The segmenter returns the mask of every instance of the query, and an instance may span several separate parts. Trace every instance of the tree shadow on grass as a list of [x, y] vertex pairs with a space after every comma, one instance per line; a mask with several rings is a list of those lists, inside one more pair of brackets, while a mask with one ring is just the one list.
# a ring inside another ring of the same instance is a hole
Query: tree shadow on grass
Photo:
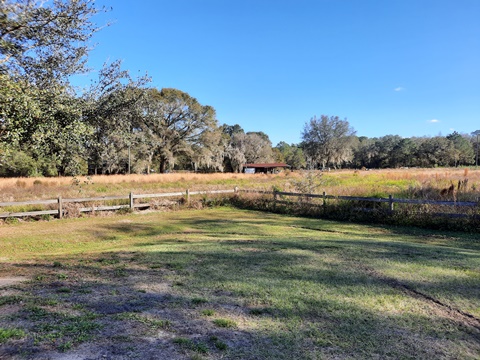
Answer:
[[[29, 275], [33, 281], [0, 291], [0, 318], [3, 326], [27, 329], [24, 339], [10, 340], [0, 345], [0, 356], [38, 359], [65, 355], [101, 358], [128, 359], [132, 357], [182, 359], [197, 355], [205, 358], [250, 359], [368, 358], [474, 358], [480, 351], [478, 330], [424, 299], [412, 296], [382, 274], [384, 264], [413, 264], [427, 267], [464, 266], [471, 269], [471, 258], [479, 255], [459, 247], [427, 246], [397, 240], [385, 230], [359, 238], [360, 227], [355, 224], [338, 230], [336, 223], [311, 219], [281, 218], [287, 227], [282, 235], [272, 235], [272, 229], [282, 228], [277, 219], [271, 216], [265, 219], [183, 219], [165, 224], [142, 223], [138, 222], [109, 224], [87, 230], [100, 239], [125, 236], [135, 238], [132, 252], [114, 251], [99, 254], [52, 257], [47, 262], [8, 264], [16, 272]], [[407, 285], [447, 297], [460, 293], [470, 305], [478, 299], [476, 291], [462, 291], [462, 278], [442, 278], [435, 281], [409, 281]], [[236, 325], [232, 329], [215, 326], [212, 319], [231, 319]]]
[[[63, 351], [65, 355], [82, 353], [87, 357], [129, 358], [135, 355], [152, 359], [159, 356], [182, 359], [197, 353], [207, 358], [256, 359], [302, 359], [319, 357], [366, 358], [376, 357], [411, 358], [454, 357], [452, 351], [458, 350], [457, 342], [473, 352], [479, 349], [474, 340], [478, 333], [456, 324], [438, 314], [400, 312], [396, 315], [373, 310], [354, 299], [368, 294], [372, 299], [400, 295], [382, 281], [347, 267], [305, 267], [312, 259], [303, 246], [300, 253], [288, 253], [299, 245], [293, 241], [279, 243], [277, 251], [269, 244], [256, 243], [261, 251], [253, 251], [250, 245], [222, 243], [209, 251], [191, 251], [188, 256], [183, 252], [169, 251], [167, 259], [164, 252], [131, 252], [107, 253], [86, 259], [60, 258], [49, 264], [15, 264], [24, 271], [30, 270], [36, 274], [36, 280], [16, 287], [23, 304], [19, 304], [18, 314], [5, 319], [9, 325], [20, 325], [31, 333], [24, 341], [9, 342], [0, 346], [0, 354], [37, 359]], [[212, 309], [217, 317], [234, 319], [238, 327], [232, 329], [216, 327], [209, 318], [202, 314], [203, 309]], [[172, 261], [182, 265], [179, 269], [171, 269], [167, 264]], [[68, 332], [65, 328], [77, 332], [85, 331], [84, 338]], [[79, 328], [77, 323], [89, 316], [89, 323]], [[218, 340], [227, 345], [228, 349], [218, 350]], [[197, 261], [193, 263], [187, 261], [192, 255]], [[155, 269], [147, 268], [152, 263], [157, 264]]]

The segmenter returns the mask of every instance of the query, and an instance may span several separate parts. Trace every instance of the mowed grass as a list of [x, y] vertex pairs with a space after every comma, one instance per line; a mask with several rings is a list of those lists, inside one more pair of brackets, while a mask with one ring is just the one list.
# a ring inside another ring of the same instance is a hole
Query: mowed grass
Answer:
[[0, 276], [25, 276], [28, 282], [0, 289], [0, 331], [6, 335], [0, 344], [0, 356], [26, 358], [63, 351], [93, 357], [89, 351], [119, 358], [274, 359], [479, 359], [480, 350], [480, 235], [445, 233], [407, 228], [358, 225], [225, 208], [73, 219], [59, 221], [15, 224], [0, 227]]

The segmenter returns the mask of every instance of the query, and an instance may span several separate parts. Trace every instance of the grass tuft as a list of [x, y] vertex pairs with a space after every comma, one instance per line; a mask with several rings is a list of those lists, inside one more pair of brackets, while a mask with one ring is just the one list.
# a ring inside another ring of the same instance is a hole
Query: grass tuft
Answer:
[[197, 352], [199, 353], [206, 354], [208, 353], [208, 346], [202, 342], [198, 341], [196, 342], [188, 338], [180, 337], [176, 337], [178, 338], [173, 339], [173, 343], [174, 343], [181, 346], [182, 348]]
[[26, 336], [26, 334], [23, 330], [14, 328], [12, 329], [0, 328], [0, 344], [5, 342], [11, 339], [17, 339], [22, 338]]
[[221, 318], [213, 320], [213, 322], [216, 326], [224, 328], [232, 328], [237, 327], [237, 323], [234, 321], [230, 319], [224, 319]]
[[202, 310], [201, 314], [205, 316], [211, 316], [215, 315], [215, 310], [211, 309], [206, 309]]
[[193, 305], [199, 305], [207, 303], [208, 301], [207, 299], [199, 297], [195, 297], [194, 299], [193, 297], [191, 301]]

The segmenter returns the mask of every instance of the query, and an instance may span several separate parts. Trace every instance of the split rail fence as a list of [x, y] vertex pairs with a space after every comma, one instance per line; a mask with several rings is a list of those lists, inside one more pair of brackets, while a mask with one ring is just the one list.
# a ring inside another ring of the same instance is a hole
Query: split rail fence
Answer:
[[[381, 198], [327, 195], [324, 191], [323, 194], [308, 194], [287, 192], [271, 191], [249, 190], [244, 189], [240, 190], [236, 187], [235, 189], [229, 190], [195, 191], [175, 192], [170, 193], [148, 194], [133, 194], [116, 196], [81, 198], [67, 198], [63, 199], [60, 195], [57, 199], [11, 202], [0, 202], [0, 208], [30, 205], [50, 205], [57, 204], [56, 209], [28, 211], [24, 212], [8, 212], [0, 213], [0, 218], [52, 215], [62, 218], [65, 214], [65, 205], [71, 203], [96, 203], [106, 201], [123, 201], [128, 200], [128, 204], [108, 206], [97, 206], [95, 205], [83, 207], [78, 209], [79, 213], [98, 211], [110, 211], [125, 208], [133, 210], [137, 208], [147, 208], [152, 205], [149, 203], [135, 202], [136, 199], [144, 199], [174, 197], [182, 197], [186, 199], [187, 203], [190, 201], [190, 196], [197, 195], [229, 194], [240, 193], [253, 193], [265, 195], [272, 195], [272, 200], [277, 204], [283, 204], [288, 205], [293, 203], [290, 201], [281, 200], [281, 198], [291, 197], [295, 197], [299, 200], [310, 202], [313, 199], [320, 199], [322, 202], [313, 205], [322, 206], [326, 212], [328, 200], [340, 201], [338, 200], [349, 201], [383, 203], [388, 204], [388, 210], [393, 213], [395, 204], [438, 205], [456, 208], [461, 207], [467, 207], [474, 210], [477, 215], [480, 210], [480, 201], [446, 201], [403, 199], [395, 198], [391, 195], [387, 198]], [[471, 215], [463, 213], [434, 213], [431, 215], [444, 216], [455, 218], [469, 217]], [[369, 211], [372, 209], [359, 209]]]
[[[276, 204], [292, 205], [291, 201], [278, 200], [282, 197], [295, 197], [313, 205], [317, 205], [323, 207], [324, 211], [327, 211], [328, 200], [339, 201], [339, 200], [350, 201], [380, 203], [384, 203], [388, 204], [388, 209], [392, 214], [395, 210], [395, 204], [433, 205], [440, 206], [445, 206], [454, 208], [462, 207], [477, 210], [477, 217], [480, 210], [480, 198], [475, 201], [439, 201], [433, 200], [405, 199], [395, 198], [391, 195], [387, 198], [360, 197], [352, 196], [345, 196], [327, 195], [325, 191], [321, 194], [310, 194], [286, 192], [272, 191], [244, 190], [239, 190], [239, 192], [250, 193], [254, 193], [266, 195], [272, 195], [275, 203]], [[464, 218], [472, 216], [464, 213], [430, 213], [434, 216], [441, 216], [453, 218]], [[323, 200], [318, 204], [311, 203], [312, 199], [318, 199]], [[371, 211], [371, 208], [358, 208], [358, 210], [365, 211]]]
[[78, 209], [79, 213], [98, 211], [107, 211], [118, 210], [123, 208], [127, 208], [133, 210], [136, 208], [147, 208], [152, 205], [149, 203], [138, 203], [134, 201], [137, 199], [145, 199], [171, 197], [185, 197], [187, 204], [190, 200], [190, 196], [197, 195], [224, 194], [230, 194], [235, 193], [238, 189], [226, 190], [198, 191], [189, 191], [188, 189], [184, 192], [179, 192], [152, 194], [134, 194], [115, 196], [80, 198], [63, 198], [60, 196], [56, 199], [12, 202], [0, 202], [0, 208], [9, 207], [35, 205], [48, 205], [57, 204], [56, 209], [28, 211], [24, 212], [10, 212], [0, 213], [0, 218], [37, 216], [46, 215], [53, 215], [62, 218], [65, 213], [65, 205], [71, 203], [91, 203], [109, 201], [117, 201], [128, 200], [129, 203], [124, 205], [100, 206], [95, 205], [83, 207]]

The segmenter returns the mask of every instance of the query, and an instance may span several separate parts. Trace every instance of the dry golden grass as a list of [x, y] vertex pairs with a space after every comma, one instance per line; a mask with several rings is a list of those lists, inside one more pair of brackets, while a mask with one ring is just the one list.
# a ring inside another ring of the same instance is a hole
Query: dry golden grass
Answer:
[[[109, 184], [132, 183], [169, 183], [188, 180], [199, 180], [200, 182], [205, 179], [213, 180], [220, 180], [241, 178], [245, 178], [252, 175], [226, 173], [206, 174], [180, 173], [174, 173], [170, 174], [162, 174], [140, 175], [136, 174], [126, 175], [105, 175], [83, 176], [77, 177], [81, 181], [89, 181], [96, 184]], [[6, 189], [14, 187], [27, 188], [32, 188], [37, 185], [41, 185], [53, 187], [58, 186], [72, 185], [72, 177], [54, 177], [50, 178], [38, 177], [30, 178], [0, 178], [0, 189]]]
[[[125, 195], [131, 191], [137, 193], [167, 192], [171, 191], [200, 190], [232, 189], [236, 186], [243, 188], [258, 188], [270, 191], [273, 187], [287, 191], [295, 191], [295, 184], [303, 178], [304, 172], [291, 172], [287, 171], [279, 174], [239, 174], [227, 173], [205, 174], [183, 173], [140, 175], [113, 175], [81, 176], [77, 178], [67, 177], [45, 178], [0, 178], [0, 201], [14, 201], [55, 198], [60, 195], [64, 197], [77, 197]], [[314, 191], [318, 193], [325, 191], [329, 194], [338, 195], [367, 196], [387, 196], [391, 194], [396, 197], [411, 198], [440, 198], [440, 191], [453, 185], [458, 189], [458, 182], [468, 180], [468, 184], [463, 190], [458, 192], [458, 200], [474, 200], [480, 196], [480, 170], [462, 168], [419, 169], [396, 169], [361, 171], [357, 170], [337, 170], [326, 173], [317, 172], [320, 185]]]
[[125, 195], [130, 192], [139, 193], [163, 192], [193, 190], [207, 190], [232, 189], [236, 186], [247, 188], [270, 188], [276, 184], [281, 186], [287, 178], [298, 176], [297, 173], [284, 172], [280, 174], [244, 174], [224, 173], [206, 174], [182, 173], [139, 175], [135, 174], [129, 175], [105, 175], [70, 177], [40, 178], [0, 178], [0, 201], [15, 201], [56, 198], [60, 195], [65, 198], [96, 196]]

